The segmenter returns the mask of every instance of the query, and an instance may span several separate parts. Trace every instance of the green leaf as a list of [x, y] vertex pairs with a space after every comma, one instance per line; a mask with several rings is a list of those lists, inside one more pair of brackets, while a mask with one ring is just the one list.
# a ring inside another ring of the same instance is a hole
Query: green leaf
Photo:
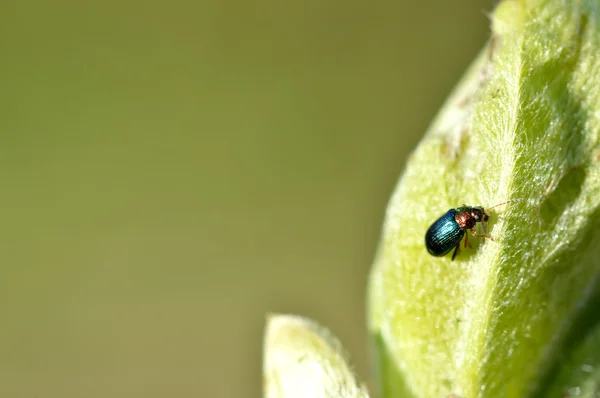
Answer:
[[368, 398], [367, 389], [357, 383], [344, 355], [340, 343], [329, 331], [310, 320], [298, 316], [286, 315], [271, 315], [268, 319], [265, 337], [263, 373], [264, 377], [264, 396], [270, 398], [284, 397], [289, 398], [295, 397]]
[[[596, 295], [589, 304], [585, 313], [580, 317], [580, 321], [572, 327], [568, 350], [570, 354], [559, 363], [554, 371], [550, 372], [547, 378], [548, 384], [544, 395], [548, 397], [600, 397], [600, 324], [597, 313], [600, 303], [600, 292], [596, 291]], [[585, 325], [592, 322], [594, 325]]]
[[[379, 386], [382, 397], [443, 397], [453, 394], [460, 397], [519, 397], [546, 393], [552, 381], [551, 376], [573, 349], [573, 326], [580, 325], [579, 336], [598, 322], [599, 311], [586, 311], [596, 292], [600, 269], [600, 1], [596, 0], [528, 0], [502, 2], [492, 15], [492, 37], [434, 122], [411, 158], [390, 202], [369, 289], [369, 322], [378, 355]], [[469, 238], [472, 248], [463, 248], [455, 259], [430, 256], [424, 246], [424, 234], [431, 223], [451, 208], [467, 205], [488, 207], [515, 198], [525, 199], [491, 210], [488, 230], [495, 240]], [[592, 322], [579, 322], [584, 313]]]

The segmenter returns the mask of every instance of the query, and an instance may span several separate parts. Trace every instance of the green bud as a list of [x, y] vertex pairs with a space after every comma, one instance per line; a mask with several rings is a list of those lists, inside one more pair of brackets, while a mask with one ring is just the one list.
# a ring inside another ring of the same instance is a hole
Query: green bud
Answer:
[[368, 398], [367, 389], [357, 383], [345, 357], [340, 343], [328, 330], [320, 326], [313, 321], [298, 316], [286, 315], [272, 315], [268, 318], [264, 344], [264, 363], [263, 367], [264, 383], [264, 396], [268, 398], [318, 397], [329, 398]]
[[[379, 386], [382, 397], [510, 397], [539, 396], [552, 390], [553, 377], [561, 373], [562, 362], [571, 357], [577, 339], [586, 338], [600, 321], [600, 311], [589, 311], [600, 272], [600, 2], [596, 0], [506, 0], [493, 12], [491, 39], [432, 124], [427, 134], [410, 158], [388, 208], [380, 246], [371, 277], [369, 293], [369, 325], [378, 356]], [[496, 240], [469, 238], [472, 248], [462, 248], [454, 262], [450, 257], [432, 257], [424, 247], [424, 236], [429, 225], [449, 209], [466, 205], [487, 207], [516, 198], [525, 199], [491, 210], [488, 231]]]

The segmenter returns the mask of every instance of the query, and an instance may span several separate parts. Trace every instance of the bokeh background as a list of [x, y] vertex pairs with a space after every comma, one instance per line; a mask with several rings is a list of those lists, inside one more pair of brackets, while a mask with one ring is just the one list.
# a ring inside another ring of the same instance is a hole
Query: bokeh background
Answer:
[[386, 203], [407, 158], [445, 98], [487, 38], [493, 1], [374, 1], [306, 0], [298, 2], [254, 1], [55, 1], [5, 2], [0, 17], [0, 185], [0, 397], [256, 397], [261, 395], [261, 339], [266, 312], [299, 313], [327, 325], [344, 343], [361, 378], [369, 379], [364, 299], [369, 268], [375, 252]]

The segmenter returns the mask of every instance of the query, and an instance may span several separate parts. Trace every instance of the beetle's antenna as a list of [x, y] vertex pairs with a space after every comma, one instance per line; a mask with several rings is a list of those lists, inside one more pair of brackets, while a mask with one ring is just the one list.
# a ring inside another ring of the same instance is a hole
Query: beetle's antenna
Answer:
[[490, 210], [497, 207], [510, 203], [522, 200], [525, 200], [525, 198], [517, 198], [515, 199], [514, 199], [507, 201], [504, 202], [493, 206], [485, 210], [486, 213]]

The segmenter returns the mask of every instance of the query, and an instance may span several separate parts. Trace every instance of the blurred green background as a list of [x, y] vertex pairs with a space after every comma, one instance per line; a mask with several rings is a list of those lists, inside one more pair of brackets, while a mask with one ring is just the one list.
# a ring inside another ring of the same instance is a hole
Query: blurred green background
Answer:
[[367, 276], [375, 251], [386, 203], [407, 158], [454, 84], [487, 39], [491, 1], [431, 1], [427, 2], [310, 0], [301, 2], [249, 1], [110, 1], [101, 2], [39, 1], [4, 3], [0, 20], [1, 75], [0, 104], [1, 259], [0, 290], [0, 397], [256, 397], [260, 395], [262, 331], [266, 312], [298, 313], [315, 319], [333, 330], [348, 350], [362, 379], [369, 379], [364, 299]]

